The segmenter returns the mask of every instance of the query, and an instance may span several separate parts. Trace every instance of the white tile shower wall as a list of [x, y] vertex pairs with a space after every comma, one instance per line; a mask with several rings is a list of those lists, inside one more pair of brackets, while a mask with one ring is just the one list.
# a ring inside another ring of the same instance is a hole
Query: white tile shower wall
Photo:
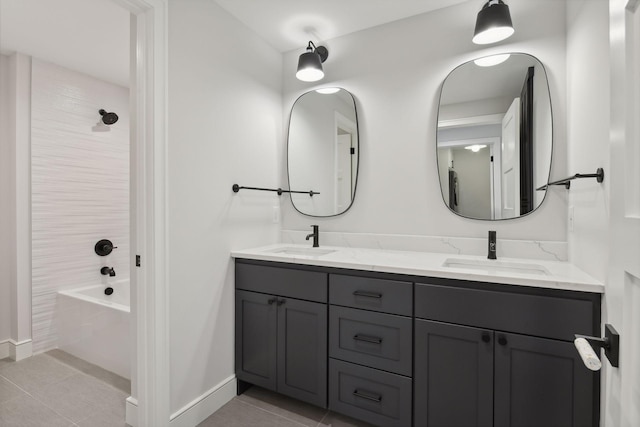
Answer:
[[[102, 266], [114, 267], [118, 280], [129, 278], [129, 98], [128, 89], [55, 65], [33, 59], [32, 77], [32, 286], [33, 348], [36, 353], [56, 347], [57, 336], [54, 317], [57, 290], [104, 283], [112, 279], [99, 273]], [[98, 109], [117, 112], [120, 121], [109, 127], [110, 131], [96, 132], [94, 128], [100, 120]], [[97, 241], [106, 238], [112, 240], [117, 247], [109, 256], [101, 257], [95, 254], [94, 246]]]
[[[320, 246], [332, 246], [425, 252], [448, 253], [455, 255], [477, 255], [482, 256], [487, 254], [488, 246], [487, 238], [475, 238], [449, 237], [406, 235], [359, 233], [326, 232], [320, 231]], [[556, 261], [568, 261], [568, 246], [566, 242], [554, 241], [515, 240], [498, 238], [497, 251], [497, 257], [523, 258]], [[281, 235], [281, 243], [305, 244], [306, 231], [282, 230]]]

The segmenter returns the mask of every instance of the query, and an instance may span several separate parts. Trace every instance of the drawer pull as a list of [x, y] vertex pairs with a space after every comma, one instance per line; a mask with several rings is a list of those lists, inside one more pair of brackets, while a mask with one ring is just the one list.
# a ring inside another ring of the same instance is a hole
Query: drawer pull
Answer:
[[357, 341], [361, 341], [376, 344], [381, 344], [382, 342], [382, 338], [363, 335], [357, 334], [353, 336], [353, 339]]
[[358, 397], [372, 401], [379, 403], [381, 402], [383, 396], [379, 395], [370, 393], [361, 391], [361, 390], [356, 389], [353, 393], [354, 396]]
[[353, 292], [354, 297], [355, 296], [360, 296], [364, 297], [380, 299], [383, 295], [381, 293], [377, 293], [357, 290]]

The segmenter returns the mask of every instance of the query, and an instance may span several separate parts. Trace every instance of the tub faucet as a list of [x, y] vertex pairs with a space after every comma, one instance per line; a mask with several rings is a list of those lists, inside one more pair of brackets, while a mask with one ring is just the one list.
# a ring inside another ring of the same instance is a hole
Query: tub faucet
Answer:
[[489, 231], [488, 234], [488, 259], [497, 259], [496, 252], [496, 231]]
[[105, 266], [106, 267], [102, 267], [100, 271], [102, 275], [108, 275], [111, 277], [115, 277], [116, 275], [115, 271], [113, 267], [109, 267]]
[[317, 225], [312, 225], [313, 231], [314, 232], [308, 235], [307, 235], [305, 240], [309, 240], [312, 236], [313, 238], [313, 247], [319, 247], [319, 226]]

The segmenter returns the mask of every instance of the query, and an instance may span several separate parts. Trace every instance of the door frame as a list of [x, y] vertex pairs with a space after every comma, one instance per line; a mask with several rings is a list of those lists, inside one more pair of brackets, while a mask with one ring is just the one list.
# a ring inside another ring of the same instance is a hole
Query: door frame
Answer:
[[[132, 258], [131, 262], [132, 312], [135, 319], [135, 357], [132, 369], [132, 396], [127, 399], [127, 422], [133, 425], [146, 426], [168, 426], [170, 418], [169, 357], [168, 262], [167, 217], [167, 96], [168, 0], [108, 0], [120, 5], [131, 13], [131, 71], [130, 100], [131, 104], [130, 193], [131, 210], [130, 219]], [[136, 266], [137, 255], [141, 260], [140, 267]]]

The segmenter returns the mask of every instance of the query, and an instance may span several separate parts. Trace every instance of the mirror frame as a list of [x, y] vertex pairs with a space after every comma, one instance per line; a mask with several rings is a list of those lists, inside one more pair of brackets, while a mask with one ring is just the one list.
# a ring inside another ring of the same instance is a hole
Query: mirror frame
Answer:
[[[346, 92], [350, 97], [353, 102], [357, 138], [358, 142], [358, 147], [356, 151], [356, 159], [357, 161], [355, 179], [355, 184], [353, 188], [353, 193], [350, 204], [341, 212], [331, 215], [314, 215], [303, 212], [298, 209], [293, 200], [293, 194], [289, 192], [289, 198], [294, 209], [299, 213], [306, 216], [316, 218], [329, 218], [338, 216], [344, 214], [352, 207], [356, 197], [359, 177], [360, 163], [361, 137], [360, 139], [360, 126], [358, 118], [358, 111], [356, 99], [350, 91], [341, 87], [335, 86], [330, 86]], [[290, 138], [291, 120], [293, 115], [293, 111], [296, 104], [303, 96], [318, 89], [322, 89], [322, 86], [305, 92], [299, 95], [293, 103], [290, 110], [288, 123], [286, 140], [287, 156], [286, 168], [287, 174], [287, 184], [289, 189], [291, 189], [290, 174], [290, 159], [289, 150]]]
[[[553, 104], [547, 70], [543, 62], [537, 56], [523, 52], [496, 52], [496, 53], [473, 58], [457, 66], [449, 72], [440, 85], [438, 100], [438, 108], [436, 116], [435, 135], [435, 147], [436, 169], [442, 202], [450, 212], [462, 218], [473, 220], [493, 222], [502, 221], [515, 220], [529, 216], [538, 210], [544, 203], [547, 197], [548, 187], [540, 203], [540, 204], [530, 211], [516, 217], [495, 219], [487, 218], [476, 218], [463, 215], [455, 211], [447, 204], [443, 191], [442, 183], [439, 172], [440, 168], [438, 152], [438, 137], [440, 110], [442, 99], [442, 95], [445, 83], [450, 76], [459, 68], [476, 60], [492, 56], [508, 53], [512, 55], [525, 55], [533, 58], [540, 64], [547, 83], [546, 87], [549, 95], [549, 105], [551, 124], [550, 128], [551, 132], [549, 168], [546, 183], [549, 182], [553, 165], [554, 141], [554, 123]], [[534, 187], [533, 192], [537, 191]]]

